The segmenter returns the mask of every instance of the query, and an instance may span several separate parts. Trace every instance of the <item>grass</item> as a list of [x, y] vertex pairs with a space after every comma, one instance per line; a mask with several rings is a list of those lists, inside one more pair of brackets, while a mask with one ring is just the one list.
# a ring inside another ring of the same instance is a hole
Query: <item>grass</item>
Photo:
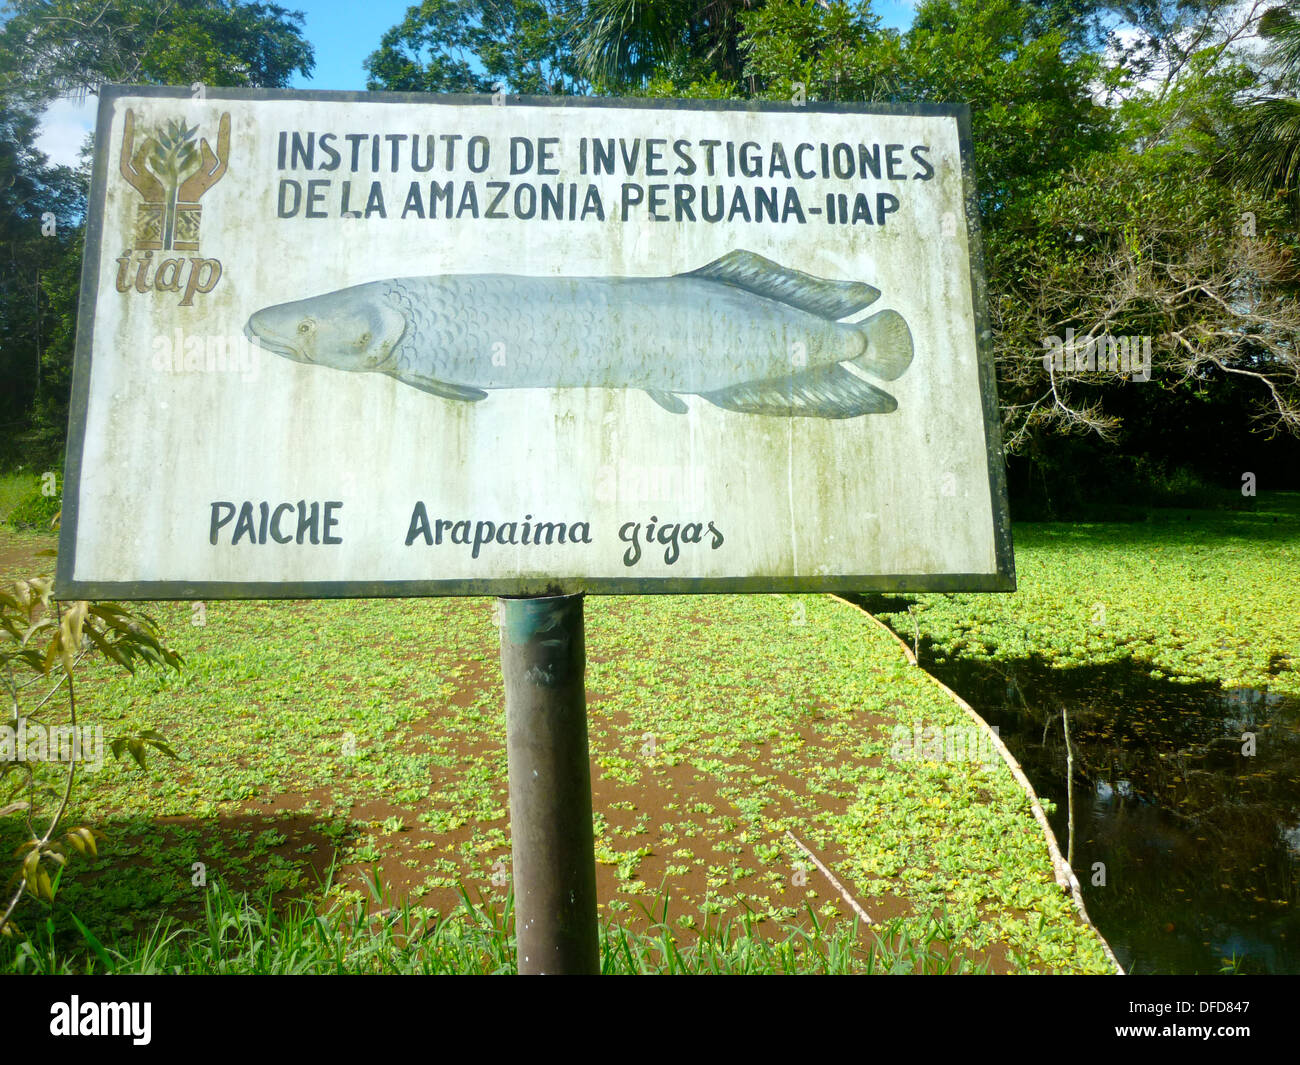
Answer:
[[[668, 924], [685, 945], [730, 922], [750, 939], [778, 942], [792, 923], [850, 927], [849, 908], [786, 836], [791, 832], [827, 862], [877, 922], [913, 942], [924, 942], [940, 912], [955, 956], [995, 971], [1108, 971], [1100, 944], [1054, 884], [1046, 849], [1023, 794], [1001, 763], [898, 761], [888, 755], [895, 725], [966, 726], [966, 717], [854, 607], [827, 596], [594, 598], [587, 609], [588, 686], [598, 878], [603, 919], [638, 937]], [[318, 913], [369, 903], [367, 882], [375, 870], [391, 896], [445, 916], [460, 912], [463, 891], [502, 905], [509, 853], [502, 695], [490, 599], [171, 603], [150, 606], [189, 663], [180, 676], [119, 678], [98, 667], [82, 689], [84, 719], [107, 733], [158, 727], [184, 758], [177, 764], [152, 756], [145, 772], [109, 758], [100, 772], [86, 775], [69, 823], [92, 823], [109, 833], [98, 861], [77, 860], [52, 917], [57, 944], [82, 943], [71, 912], [104, 944], [129, 943], [165, 918], [201, 923], [210, 896], [195, 880], [218, 881], [283, 908], [298, 900]], [[3, 535], [0, 547], [14, 565], [42, 540]], [[337, 860], [339, 874], [322, 893], [317, 880]], [[673, 902], [654, 922], [648, 915], [665, 894]]]
[[[370, 884], [374, 908], [356, 902], [321, 916], [304, 904], [282, 907], [214, 886], [207, 892], [202, 920], [186, 927], [166, 919], [121, 949], [108, 947], [74, 917], [85, 949], [69, 951], [56, 936], [52, 920], [27, 939], [0, 941], [0, 971], [13, 974], [204, 975], [329, 975], [404, 974], [507, 975], [517, 973], [512, 898], [476, 903], [464, 892], [458, 909], [446, 916], [405, 903], [390, 908], [379, 884]], [[600, 970], [603, 975], [800, 975], [901, 974], [952, 975], [984, 972], [985, 966], [971, 966], [951, 950], [953, 931], [942, 918], [933, 918], [919, 935], [911, 933], [900, 918], [865, 933], [855, 921], [830, 928], [810, 909], [806, 927], [786, 925], [776, 937], [758, 934], [750, 913], [736, 920], [709, 923], [687, 943], [668, 921], [669, 905], [665, 896], [658, 914], [649, 911], [646, 931], [631, 930], [606, 917], [600, 928]]]
[[[0, 527], [6, 523], [11, 512], [20, 504], [39, 493], [41, 484], [39, 471], [14, 472], [0, 474]], [[61, 481], [61, 470], [58, 477]]]

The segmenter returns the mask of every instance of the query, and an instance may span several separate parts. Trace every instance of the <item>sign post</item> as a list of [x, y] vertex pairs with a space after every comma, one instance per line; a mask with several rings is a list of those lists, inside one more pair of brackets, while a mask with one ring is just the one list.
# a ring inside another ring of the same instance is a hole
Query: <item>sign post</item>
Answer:
[[524, 974], [596, 974], [600, 970], [591, 793], [584, 677], [585, 663], [583, 595], [498, 599], [501, 618], [501, 661], [505, 688], [514, 907], [519, 973]]
[[200, 599], [472, 595], [500, 597], [520, 971], [591, 972], [598, 966], [590, 782], [583, 684], [584, 594], [1014, 591], [1015, 581], [967, 108], [958, 106], [533, 98], [104, 86], [100, 101], [80, 303], [56, 592], [61, 598]]

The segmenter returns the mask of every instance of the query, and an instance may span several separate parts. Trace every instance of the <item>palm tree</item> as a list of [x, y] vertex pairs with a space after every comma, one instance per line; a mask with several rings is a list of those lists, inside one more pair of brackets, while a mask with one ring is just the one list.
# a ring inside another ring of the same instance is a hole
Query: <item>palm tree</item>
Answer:
[[588, 0], [574, 26], [575, 57], [586, 75], [596, 82], [612, 87], [643, 84], [659, 67], [673, 62], [703, 68], [699, 73], [715, 72], [723, 80], [734, 82], [742, 77], [743, 60], [738, 41], [740, 30], [739, 13], [759, 6], [763, 0]]
[[[1239, 134], [1237, 154], [1232, 168], [1239, 181], [1251, 189], [1265, 193], [1277, 191], [1292, 198], [1294, 207], [1300, 214], [1300, 98], [1273, 96], [1257, 101], [1248, 108]], [[1270, 45], [1267, 57], [1278, 69], [1282, 84], [1295, 87], [1300, 78], [1300, 17], [1287, 5], [1270, 9], [1260, 18], [1259, 33]]]

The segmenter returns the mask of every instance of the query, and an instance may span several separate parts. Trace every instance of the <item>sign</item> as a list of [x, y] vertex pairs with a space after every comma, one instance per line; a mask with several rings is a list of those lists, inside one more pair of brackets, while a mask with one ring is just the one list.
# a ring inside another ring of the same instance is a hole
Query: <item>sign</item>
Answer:
[[82, 291], [57, 588], [64, 598], [179, 598], [869, 590], [1011, 590], [1014, 578], [965, 107], [850, 107], [225, 90], [106, 87], [101, 96]]

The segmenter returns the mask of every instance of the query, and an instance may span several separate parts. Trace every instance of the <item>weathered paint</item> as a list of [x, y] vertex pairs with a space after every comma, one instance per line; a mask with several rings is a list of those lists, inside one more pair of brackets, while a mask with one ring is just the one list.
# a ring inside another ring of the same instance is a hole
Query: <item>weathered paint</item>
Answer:
[[[101, 105], [80, 318], [58, 584], [60, 595], [138, 598], [867, 590], [1006, 590], [1015, 585], [965, 111], [958, 106], [852, 108], [665, 101], [533, 100], [367, 94], [214, 90], [198, 101], [182, 90], [105, 87]], [[430, 394], [389, 377], [300, 363], [248, 345], [249, 362], [232, 372], [163, 371], [155, 365], [159, 337], [241, 337], [252, 315], [263, 308], [390, 278], [476, 274], [555, 278], [666, 278], [696, 270], [740, 248], [819, 279], [869, 284], [881, 295], [849, 323], [889, 309], [905, 319], [915, 346], [911, 365], [894, 381], [857, 374], [898, 401], [896, 411], [837, 420], [738, 413], [682, 393], [688, 412], [675, 413], [630, 387], [503, 388], [474, 403]], [[400, 218], [390, 198], [388, 218], [276, 218], [279, 130], [480, 135], [490, 139], [495, 160], [485, 173], [378, 174], [387, 189], [405, 190], [411, 180], [514, 180], [501, 157], [512, 136], [559, 137], [558, 182], [595, 183], [605, 196], [606, 221]], [[705, 184], [795, 187], [804, 205], [820, 205], [827, 192], [892, 191], [900, 204], [884, 226], [780, 223], [620, 222], [616, 210], [621, 182], [701, 182], [700, 177], [578, 176], [572, 148], [582, 136], [801, 143], [925, 144], [932, 180], [712, 179]], [[138, 139], [179, 119], [214, 151], [228, 113], [228, 166], [201, 193], [197, 249], [152, 257], [221, 262], [220, 278], [211, 290], [176, 270], [177, 291], [119, 292], [119, 258], [138, 241], [142, 193], [123, 176], [120, 153], [128, 110]], [[210, 504], [214, 501], [341, 501], [341, 545], [209, 543]], [[588, 522], [591, 545], [461, 547], [403, 545], [416, 500], [425, 502], [430, 520]], [[653, 518], [662, 523], [713, 522], [725, 535], [725, 549], [694, 545], [670, 565], [659, 548], [627, 567], [619, 527]]]

